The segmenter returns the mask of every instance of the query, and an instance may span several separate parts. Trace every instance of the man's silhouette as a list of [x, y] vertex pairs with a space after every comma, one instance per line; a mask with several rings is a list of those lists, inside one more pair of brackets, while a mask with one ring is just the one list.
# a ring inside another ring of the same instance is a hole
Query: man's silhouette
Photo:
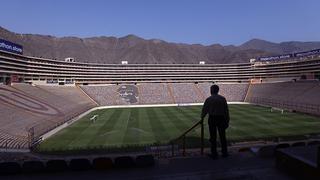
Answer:
[[212, 85], [210, 89], [211, 91], [211, 96], [206, 99], [202, 109], [201, 119], [203, 120], [208, 113], [209, 115], [208, 121], [209, 127], [210, 136], [211, 148], [211, 154], [210, 156], [215, 159], [218, 156], [217, 149], [216, 141], [217, 137], [217, 131], [218, 129], [220, 139], [222, 154], [223, 158], [228, 156], [227, 143], [225, 131], [227, 127], [228, 129], [229, 123], [229, 112], [227, 103], [226, 99], [222, 96], [218, 94], [219, 90], [219, 86], [215, 85]]

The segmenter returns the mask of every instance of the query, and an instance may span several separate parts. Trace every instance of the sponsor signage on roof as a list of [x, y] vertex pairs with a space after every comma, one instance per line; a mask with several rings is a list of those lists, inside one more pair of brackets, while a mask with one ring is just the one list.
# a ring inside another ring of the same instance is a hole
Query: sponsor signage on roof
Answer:
[[302, 52], [296, 53], [294, 53], [295, 58], [296, 57], [309, 56], [313, 55], [320, 54], [320, 49], [316, 49], [314, 50]]
[[320, 54], [320, 49], [316, 49], [314, 50], [307, 51], [301, 52], [299, 52], [291, 54], [278, 55], [274, 56], [262, 57], [258, 58], [258, 60], [263, 61], [281, 60], [284, 59], [291, 58], [295, 57], [296, 58], [311, 56]]
[[1, 50], [13, 53], [19, 54], [23, 54], [23, 47], [21, 45], [17, 44], [1, 39], [0, 40], [0, 50]]
[[277, 60], [286, 59], [287, 58], [291, 58], [292, 56], [292, 54], [287, 54], [283, 55], [274, 56], [264, 57], [260, 57], [259, 60], [262, 61]]

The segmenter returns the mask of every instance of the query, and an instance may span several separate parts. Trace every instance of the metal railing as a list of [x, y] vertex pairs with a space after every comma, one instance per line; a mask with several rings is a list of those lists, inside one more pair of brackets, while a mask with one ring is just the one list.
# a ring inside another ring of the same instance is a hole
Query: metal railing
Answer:
[[172, 156], [176, 155], [174, 153], [174, 143], [176, 143], [180, 140], [182, 139], [182, 155], [185, 156], [186, 154], [186, 135], [193, 130], [198, 126], [200, 125], [201, 127], [201, 140], [200, 151], [202, 156], [204, 152], [204, 125], [203, 120], [199, 120], [201, 121], [196, 122], [193, 126], [188, 129], [177, 138], [175, 139], [171, 142], [172, 148]]

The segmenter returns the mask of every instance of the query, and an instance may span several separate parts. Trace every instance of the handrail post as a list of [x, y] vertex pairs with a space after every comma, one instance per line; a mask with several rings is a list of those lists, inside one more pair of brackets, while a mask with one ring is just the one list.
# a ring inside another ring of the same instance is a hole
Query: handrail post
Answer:
[[204, 153], [204, 124], [202, 120], [201, 122], [201, 155], [205, 154]]
[[201, 126], [201, 155], [203, 155], [204, 151], [204, 124], [202, 119], [201, 121], [199, 121], [192, 126], [192, 127], [187, 130], [181, 135], [172, 142], [171, 146], [172, 146], [171, 148], [172, 152], [172, 156], [174, 156], [174, 142], [175, 142], [182, 139], [183, 143], [182, 141], [182, 155], [185, 156], [186, 148], [186, 134], [188, 133], [195, 128], [200, 124]]
[[174, 157], [174, 143], [171, 144], [172, 148], [171, 146], [172, 150], [172, 157]]
[[185, 140], [185, 134], [183, 137], [183, 156], [185, 156], [185, 145], [186, 147]]

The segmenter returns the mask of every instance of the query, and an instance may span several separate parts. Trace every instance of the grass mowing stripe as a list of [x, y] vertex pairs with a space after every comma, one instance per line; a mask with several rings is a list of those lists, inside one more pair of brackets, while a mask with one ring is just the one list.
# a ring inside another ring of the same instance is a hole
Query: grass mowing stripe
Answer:
[[177, 107], [175, 108], [174, 108], [179, 115], [183, 116], [193, 124], [194, 123], [198, 122], [200, 119], [200, 114], [197, 115], [199, 116], [196, 116], [197, 114], [191, 112], [190, 109], [189, 109], [186, 107], [180, 108], [182, 107]]
[[71, 142], [76, 138], [78, 137], [78, 132], [82, 132], [87, 126], [82, 124], [86, 123], [84, 119], [90, 118], [89, 117], [94, 113], [92, 112], [76, 123], [75, 123], [71, 125], [67, 128], [63, 129], [57, 133], [53, 135], [50, 139], [45, 140], [44, 142], [40, 144], [41, 148], [48, 149], [65, 149], [72, 148]]
[[111, 131], [109, 131], [104, 134], [105, 138], [105, 142], [103, 143], [108, 144], [117, 145], [117, 146], [122, 144], [122, 141], [125, 135], [126, 129], [129, 122], [129, 118], [131, 114], [130, 108], [125, 108], [121, 109], [123, 110], [121, 114], [117, 117], [117, 120]]
[[140, 110], [139, 117], [139, 128], [145, 133], [140, 134], [140, 143], [143, 144], [150, 144], [155, 142], [156, 141], [154, 135], [152, 131], [152, 129], [147, 112], [148, 110], [148, 108], [139, 108]]
[[198, 114], [199, 116], [199, 118], [202, 110], [202, 107], [204, 106], [186, 106], [186, 110], [187, 109], [194, 113], [194, 114]]
[[[190, 112], [190, 108], [188, 106], [186, 107], [176, 107], [171, 109], [176, 111], [175, 112], [183, 119], [185, 119], [185, 123], [186, 121], [189, 125], [189, 126], [186, 130], [196, 123], [199, 120], [197, 120], [200, 115], [198, 114], [194, 114], [191, 110]], [[200, 126], [197, 126], [193, 131], [189, 133], [189, 135], [196, 136], [200, 135]]]
[[269, 128], [262, 123], [255, 123], [254, 120], [255, 118], [259, 118], [259, 121], [261, 121], [260, 117], [258, 117], [255, 113], [251, 112], [240, 111], [236, 112], [242, 117], [241, 123], [242, 129], [247, 133], [243, 136], [257, 138], [261, 137], [266, 136], [270, 133], [273, 133], [274, 131], [274, 130]]
[[[170, 124], [171, 122], [177, 130], [179, 130], [176, 134], [175, 136], [177, 136], [181, 133], [187, 130], [190, 126], [188, 123], [186, 123], [176, 115], [175, 111], [173, 111], [173, 108], [160, 108], [161, 112], [166, 116], [166, 118], [170, 120]], [[173, 138], [175, 138], [174, 136]]]
[[[109, 146], [117, 145], [118, 146], [132, 144], [148, 144], [158, 142], [167, 142], [181, 133], [193, 125], [195, 119], [199, 118], [202, 106], [166, 107], [144, 108], [130, 108], [106, 109], [94, 111], [68, 127], [62, 130], [47, 140], [40, 144], [40, 149], [45, 150], [55, 149], [64, 150], [90, 147]], [[238, 105], [230, 104], [229, 108], [231, 120], [230, 121], [230, 126], [227, 130], [227, 136], [230, 141], [243, 141], [261, 139], [269, 137], [290, 136], [294, 136], [313, 133], [320, 133], [320, 118], [302, 114], [287, 112], [283, 114], [277, 111], [271, 112], [269, 107], [256, 106], [252, 105]], [[188, 143], [198, 143], [200, 129], [198, 129], [195, 136], [188, 136]], [[99, 114], [98, 120], [93, 124], [89, 119], [95, 114]], [[205, 121], [205, 137], [208, 137], [208, 132], [207, 121]], [[141, 134], [134, 130], [134, 128], [141, 130]]]
[[250, 124], [251, 118], [248, 113], [241, 113], [244, 112], [240, 109], [234, 108], [233, 106], [229, 106], [230, 108], [230, 125], [228, 129], [227, 130], [227, 135], [228, 139], [233, 140], [241, 139], [246, 138], [254, 138], [253, 134], [252, 134], [250, 129], [247, 128], [255, 128], [255, 124], [251, 123]]
[[[99, 129], [109, 118], [112, 114], [113, 110], [109, 109], [111, 110], [103, 111], [101, 111], [101, 110], [90, 114], [87, 118], [82, 119], [80, 123], [79, 121], [79, 127], [81, 122], [82, 124], [82, 125], [87, 127], [87, 128], [81, 131], [75, 139], [74, 138], [72, 142], [70, 142], [69, 146], [78, 147], [84, 147], [88, 145], [93, 138], [96, 138], [96, 136], [94, 136], [95, 132], [99, 130]], [[89, 119], [94, 115], [98, 115], [97, 120], [94, 122], [93, 122]]]
[[104, 135], [108, 135], [106, 134], [111, 132], [109, 131], [112, 131], [115, 125], [118, 120], [118, 119], [123, 112], [123, 109], [119, 108], [120, 109], [110, 109], [111, 113], [111, 114], [108, 119], [105, 120], [103, 125], [98, 129], [97, 130], [94, 134], [93, 139], [87, 144], [91, 146], [96, 146], [103, 145], [105, 140], [105, 139]]
[[[201, 115], [199, 110], [197, 111], [194, 110], [188, 106], [187, 107], [181, 108], [180, 111], [181, 116], [183, 116], [191, 122], [190, 125], [190, 127], [200, 120], [200, 117]], [[199, 137], [201, 133], [201, 126], [199, 125], [187, 136], [192, 135], [190, 136], [195, 136]], [[208, 131], [208, 125], [205, 120], [204, 125], [204, 131]], [[202, 106], [196, 106], [200, 109], [202, 109]], [[207, 134], [209, 134], [208, 132]]]
[[130, 109], [131, 113], [128, 122], [128, 123], [125, 134], [123, 140], [122, 139], [123, 144], [139, 144], [140, 133], [143, 133], [143, 129], [142, 131], [139, 127], [139, 117], [140, 109], [138, 108], [132, 108]]
[[148, 119], [149, 121], [151, 126], [152, 132], [154, 135], [156, 142], [168, 142], [166, 141], [170, 140], [170, 136], [168, 136], [167, 131], [164, 127], [155, 110], [155, 108], [150, 108], [148, 109], [147, 110]]
[[175, 127], [177, 129], [182, 132], [186, 130], [190, 127], [190, 124], [185, 122], [186, 121], [183, 121], [179, 116], [178, 118], [177, 114], [175, 110], [174, 112], [172, 108], [161, 108], [162, 113], [166, 116], [166, 118], [170, 120], [170, 121]]
[[[106, 113], [102, 111], [97, 111], [89, 114], [84, 117], [76, 123], [73, 124], [67, 128], [62, 130], [49, 139], [51, 140], [49, 141], [47, 140], [40, 144], [43, 148], [56, 149], [66, 149], [70, 148], [70, 149], [74, 148], [74, 145], [72, 143], [73, 141], [79, 137], [79, 133], [82, 133], [84, 130], [89, 128], [90, 129], [88, 125], [89, 121], [89, 118], [94, 114], [102, 114]], [[82, 141], [80, 141], [81, 146], [83, 146], [86, 144], [82, 144]]]
[[[250, 129], [251, 133], [257, 138], [275, 137], [292, 135], [297, 134], [302, 134], [298, 132], [301, 131], [306, 132], [306, 129], [301, 128], [302, 125], [299, 123], [295, 123], [296, 114], [286, 113], [282, 114], [275, 112], [270, 112], [268, 109], [270, 108], [266, 108], [255, 106], [253, 106], [245, 111], [237, 112], [241, 114], [241, 113], [246, 112], [252, 116], [254, 117], [250, 118], [254, 121], [260, 121], [260, 123], [258, 123], [254, 126], [250, 126], [252, 127], [256, 127], [254, 129]], [[242, 115], [240, 115], [242, 118], [241, 122], [245, 122], [245, 120], [247, 119], [243, 118], [243, 113]], [[255, 118], [257, 119], [252, 119]]]
[[[182, 108], [180, 113], [182, 113], [181, 116], [183, 116], [189, 119], [190, 119], [189, 129], [192, 125], [200, 120], [201, 113], [203, 105], [198, 105], [196, 106], [186, 106]], [[201, 128], [201, 127], [199, 124], [195, 129], [188, 134], [187, 135], [188, 140], [187, 144], [191, 144], [200, 146]], [[205, 143], [208, 143], [209, 141], [209, 129], [207, 121], [208, 115], [207, 116], [204, 121], [204, 135]]]
[[164, 128], [165, 130], [166, 128], [166, 132], [170, 139], [170, 140], [176, 137], [176, 133], [177, 134], [180, 132], [179, 129], [178, 129], [174, 126], [172, 122], [172, 118], [170, 119], [169, 120], [161, 110], [162, 109], [165, 107], [156, 107], [158, 108], [154, 108], [156, 114], [158, 115], [159, 119], [161, 122]]

